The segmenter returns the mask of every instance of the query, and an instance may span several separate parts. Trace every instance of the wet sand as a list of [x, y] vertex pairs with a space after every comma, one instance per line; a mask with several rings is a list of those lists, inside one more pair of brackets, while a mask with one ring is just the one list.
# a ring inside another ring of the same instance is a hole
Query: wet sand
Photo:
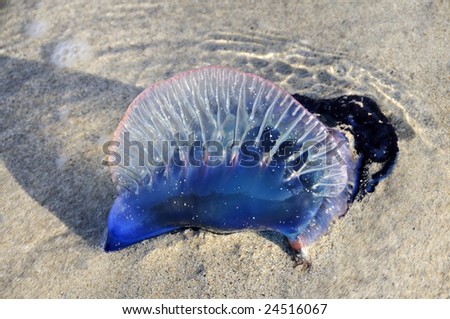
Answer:
[[[130, 1], [125, 4], [76, 0], [65, 4], [0, 0], [0, 132], [1, 136], [0, 251], [0, 298], [450, 298], [449, 115], [449, 54], [448, 37], [450, 8], [447, 1], [358, 2], [342, 1], [334, 5], [314, 1], [290, 2], [276, 5], [270, 1], [203, 3], [194, 1], [141, 3]], [[353, 204], [345, 217], [338, 220], [327, 234], [307, 249], [313, 264], [308, 271], [295, 270], [286, 243], [280, 236], [247, 232], [225, 235], [193, 230], [160, 236], [115, 253], [105, 253], [101, 246], [108, 211], [115, 197], [115, 191], [107, 169], [101, 165], [103, 143], [109, 139], [129, 104], [146, 86], [180, 72], [206, 65], [221, 65], [255, 73], [276, 83], [289, 92], [324, 98], [346, 94], [358, 94], [373, 97], [398, 130], [400, 151], [398, 163], [391, 176], [379, 185], [376, 192]]]

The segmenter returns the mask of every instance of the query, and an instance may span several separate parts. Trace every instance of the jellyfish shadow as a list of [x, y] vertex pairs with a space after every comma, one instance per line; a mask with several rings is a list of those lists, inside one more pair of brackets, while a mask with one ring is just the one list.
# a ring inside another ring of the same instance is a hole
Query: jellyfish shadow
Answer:
[[[0, 85], [2, 94], [0, 96], [0, 131], [2, 136], [0, 144], [1, 157], [10, 173], [25, 191], [42, 206], [46, 208], [61, 220], [69, 229], [94, 246], [99, 246], [106, 223], [106, 216], [115, 196], [115, 192], [107, 170], [102, 165], [97, 155], [101, 156], [101, 147], [97, 145], [99, 153], [92, 157], [95, 146], [86, 151], [86, 146], [95, 144], [99, 137], [101, 131], [112, 132], [123, 114], [127, 105], [143, 89], [116, 81], [84, 73], [57, 69], [49, 64], [4, 56], [0, 55]], [[72, 138], [69, 146], [66, 137], [81, 132], [78, 144], [72, 142], [78, 138]], [[60, 157], [68, 148], [72, 150], [69, 158]], [[100, 129], [93, 122], [98, 117]], [[71, 116], [64, 115], [63, 109]]]

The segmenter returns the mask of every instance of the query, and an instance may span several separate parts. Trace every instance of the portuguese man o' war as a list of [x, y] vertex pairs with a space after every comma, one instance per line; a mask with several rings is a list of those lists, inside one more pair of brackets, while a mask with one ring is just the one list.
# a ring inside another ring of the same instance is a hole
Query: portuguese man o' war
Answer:
[[[352, 96], [316, 101], [304, 96], [290, 95], [274, 84], [255, 75], [223, 67], [205, 67], [186, 72], [148, 87], [131, 104], [115, 132], [113, 141], [105, 148], [118, 194], [109, 214], [105, 250], [114, 251], [165, 233], [189, 227], [193, 227], [224, 233], [246, 230], [261, 231], [268, 230], [277, 232], [285, 236], [293, 250], [300, 256], [303, 249], [325, 233], [334, 219], [345, 214], [352, 200], [372, 191], [378, 182], [388, 174], [394, 163], [398, 149], [395, 131], [373, 101], [367, 98]], [[374, 162], [381, 163], [382, 167], [378, 173], [369, 174], [368, 165]], [[367, 104], [370, 110], [363, 114]], [[373, 132], [363, 132], [370, 127]]]

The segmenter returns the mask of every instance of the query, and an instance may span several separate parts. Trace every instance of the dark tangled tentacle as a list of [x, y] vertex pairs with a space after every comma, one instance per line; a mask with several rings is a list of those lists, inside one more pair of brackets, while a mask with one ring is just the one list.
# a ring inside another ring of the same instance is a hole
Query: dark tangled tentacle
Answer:
[[[316, 114], [321, 121], [332, 127], [344, 124], [350, 126], [350, 130], [354, 137], [355, 143], [354, 147], [360, 157], [359, 162], [359, 182], [355, 187], [351, 201], [355, 199], [360, 200], [368, 192], [373, 192], [375, 188], [381, 180], [387, 177], [394, 167], [399, 149], [398, 148], [398, 139], [394, 128], [386, 117], [380, 110], [375, 101], [367, 97], [354, 95], [343, 96], [332, 99], [315, 100], [295, 93], [293, 97], [312, 113]], [[382, 164], [381, 168], [375, 173], [370, 173], [370, 168], [373, 163], [377, 163]]]

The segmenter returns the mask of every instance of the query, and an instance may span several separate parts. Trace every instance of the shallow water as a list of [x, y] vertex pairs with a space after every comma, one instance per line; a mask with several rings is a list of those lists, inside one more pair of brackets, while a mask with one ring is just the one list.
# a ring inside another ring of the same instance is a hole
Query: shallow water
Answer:
[[[100, 3], [97, 7], [79, 0], [69, 4], [4, 2], [0, 3], [0, 54], [2, 187], [0, 229], [2, 234], [0, 292], [3, 297], [448, 297], [450, 265], [448, 233], [450, 229], [448, 191], [448, 98], [445, 94], [448, 80], [442, 29], [448, 23], [442, 12], [448, 12], [448, 5], [439, 2], [429, 5], [418, 2], [416, 7], [401, 3], [394, 8], [387, 2], [376, 8], [359, 5], [353, 8], [356, 15], [348, 15], [350, 2], [334, 8], [312, 3], [273, 7], [269, 2], [258, 5], [249, 2], [244, 11], [229, 3], [202, 5], [198, 3]], [[227, 236], [192, 230], [164, 236], [118, 253], [106, 254], [100, 248], [108, 211], [116, 195], [107, 169], [101, 166], [103, 142], [109, 139], [130, 102], [148, 85], [183, 71], [205, 65], [222, 65], [257, 74], [277, 84], [287, 91], [319, 99], [355, 93], [373, 98], [398, 130], [400, 151], [399, 162], [391, 177], [381, 183], [375, 194], [352, 206], [347, 215], [336, 224], [326, 236], [310, 249], [313, 266], [309, 272], [294, 271], [283, 240], [271, 234], [241, 233]], [[396, 14], [404, 17], [401, 21], [393, 19]]]

